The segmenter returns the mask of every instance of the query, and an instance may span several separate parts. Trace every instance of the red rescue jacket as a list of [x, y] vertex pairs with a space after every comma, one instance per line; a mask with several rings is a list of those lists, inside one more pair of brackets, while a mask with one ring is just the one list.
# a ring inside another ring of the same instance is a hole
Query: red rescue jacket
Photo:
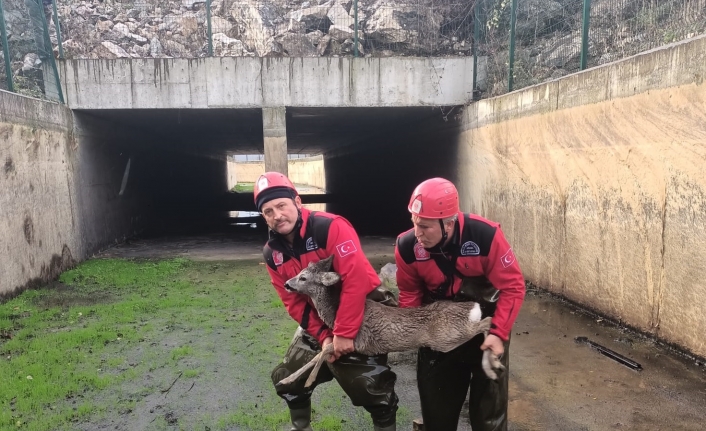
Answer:
[[[499, 292], [490, 332], [507, 341], [524, 299], [525, 291], [525, 282], [517, 260], [499, 225], [474, 214], [459, 213], [456, 228], [450, 242], [442, 249], [444, 253], [435, 256], [419, 244], [412, 229], [398, 236], [395, 251], [397, 270], [396, 278], [399, 289], [399, 307], [419, 307], [425, 294], [431, 293], [452, 299], [459, 289], [462, 277], [485, 277]], [[458, 276], [453, 276], [453, 282], [446, 291], [438, 289], [444, 285], [447, 278], [434, 259], [444, 255], [450, 262], [455, 254], [456, 258], [455, 271]]]
[[[302, 208], [300, 222], [295, 227], [298, 231], [291, 248], [278, 233], [270, 231], [270, 239], [263, 249], [263, 253], [272, 283], [290, 315], [305, 330], [321, 342], [334, 334], [351, 339], [356, 337], [363, 318], [366, 296], [381, 283], [378, 276], [363, 253], [358, 236], [351, 224], [343, 217], [324, 212], [314, 212]], [[287, 291], [284, 286], [285, 282], [296, 275], [311, 262], [317, 262], [333, 255], [333, 270], [341, 276], [341, 292], [340, 303], [333, 331], [324, 324], [315, 308], [312, 300], [305, 295]]]

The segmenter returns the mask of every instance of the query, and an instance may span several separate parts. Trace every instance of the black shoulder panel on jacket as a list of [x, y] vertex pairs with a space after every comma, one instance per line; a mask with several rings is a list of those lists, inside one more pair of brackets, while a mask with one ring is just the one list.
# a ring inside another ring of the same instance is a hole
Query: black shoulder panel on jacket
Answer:
[[277, 272], [277, 268], [274, 262], [273, 255], [272, 257], [273, 250], [267, 245], [266, 244], [263, 248], [263, 256], [267, 265], [273, 270]]
[[[461, 240], [461, 255], [473, 255], [488, 256], [497, 229], [484, 221], [470, 218], [467, 214], [464, 217], [464, 227]], [[471, 245], [466, 243], [471, 242], [477, 245], [477, 249]]]
[[306, 237], [310, 236], [313, 237], [316, 244], [320, 248], [325, 249], [327, 245], [329, 230], [331, 224], [333, 220], [332, 218], [321, 216], [317, 218], [315, 210], [310, 215], [308, 220], [306, 232]]
[[410, 264], [414, 263], [416, 260], [414, 251], [414, 247], [416, 243], [416, 238], [413, 229], [397, 238], [397, 245], [400, 255], [405, 263]]

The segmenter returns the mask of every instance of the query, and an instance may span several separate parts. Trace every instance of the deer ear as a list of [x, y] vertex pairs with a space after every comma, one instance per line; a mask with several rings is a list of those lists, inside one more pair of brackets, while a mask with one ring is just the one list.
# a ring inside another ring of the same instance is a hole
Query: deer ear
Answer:
[[316, 263], [317, 269], [321, 272], [323, 272], [330, 271], [332, 266], [333, 259], [333, 255], [330, 256]]
[[340, 277], [337, 273], [333, 272], [325, 272], [321, 274], [321, 283], [326, 286], [332, 286], [339, 282], [340, 281]]

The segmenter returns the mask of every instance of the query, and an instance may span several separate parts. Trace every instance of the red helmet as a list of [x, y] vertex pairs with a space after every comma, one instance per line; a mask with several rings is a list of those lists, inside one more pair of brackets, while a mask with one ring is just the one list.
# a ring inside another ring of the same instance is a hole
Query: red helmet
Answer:
[[441, 219], [453, 216], [459, 212], [459, 201], [457, 189], [452, 182], [442, 178], [433, 178], [425, 181], [418, 185], [412, 195], [408, 207], [409, 212], [418, 217], [433, 219]]
[[294, 199], [298, 194], [293, 184], [285, 175], [278, 172], [267, 172], [260, 176], [254, 186], [254, 200], [258, 210], [267, 202], [274, 199], [286, 197]]

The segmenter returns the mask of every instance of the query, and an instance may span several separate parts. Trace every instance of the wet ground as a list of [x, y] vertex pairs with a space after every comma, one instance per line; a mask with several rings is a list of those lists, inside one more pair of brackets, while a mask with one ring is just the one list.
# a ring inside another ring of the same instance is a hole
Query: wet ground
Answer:
[[[602, 320], [540, 290], [530, 290], [513, 331], [511, 348], [509, 417], [511, 430], [706, 430], [706, 368], [698, 361], [679, 354], [648, 339]], [[147, 258], [186, 257], [193, 260], [218, 260], [251, 259], [260, 255], [263, 242], [263, 234], [244, 231], [237, 234], [187, 235], [166, 238], [134, 241], [101, 253], [102, 257]], [[419, 415], [413, 354], [395, 355], [393, 369], [398, 375], [397, 390], [400, 396], [400, 404], [406, 406], [415, 416]], [[362, 238], [363, 249], [377, 267], [394, 260], [394, 238]], [[584, 343], [576, 343], [575, 337], [586, 337], [640, 364], [643, 371], [636, 371], [602, 355]], [[471, 430], [463, 416], [458, 430]], [[398, 430], [411, 430], [411, 423], [398, 425]]]

